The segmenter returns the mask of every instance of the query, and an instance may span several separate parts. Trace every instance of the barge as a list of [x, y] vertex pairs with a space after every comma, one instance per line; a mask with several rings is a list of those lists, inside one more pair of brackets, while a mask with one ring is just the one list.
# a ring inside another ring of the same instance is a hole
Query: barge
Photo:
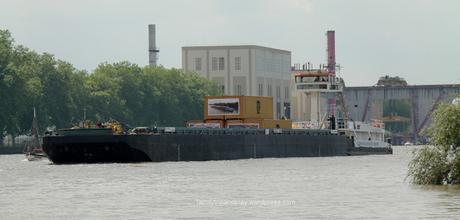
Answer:
[[392, 149], [388, 146], [381, 147], [358, 145], [354, 133], [341, 129], [335, 129], [336, 122], [332, 119], [328, 129], [292, 129], [292, 124], [290, 120], [277, 120], [271, 119], [273, 112], [272, 107], [272, 99], [268, 97], [234, 96], [225, 96], [221, 97], [205, 97], [205, 115], [204, 120], [187, 122], [187, 127], [162, 127], [158, 128], [140, 127], [125, 132], [119, 123], [113, 122], [104, 124], [92, 125], [88, 123], [72, 129], [62, 129], [43, 137], [43, 149], [51, 161], [56, 164], [73, 163], [132, 162], [194, 161], [226, 160], [256, 158], [313, 157], [358, 155], [375, 154], [392, 154]]
[[392, 148], [363, 148], [355, 147], [352, 139], [342, 134], [335, 134], [325, 130], [297, 129], [219, 129], [167, 128], [159, 128], [154, 132], [135, 134], [125, 134], [117, 135], [108, 133], [108, 129], [88, 129], [62, 130], [54, 135], [43, 137], [43, 148], [51, 161], [56, 164], [71, 163], [127, 162], [139, 162], [190, 161], [225, 160], [256, 158], [311, 157], [358, 155], [373, 154], [392, 154]]

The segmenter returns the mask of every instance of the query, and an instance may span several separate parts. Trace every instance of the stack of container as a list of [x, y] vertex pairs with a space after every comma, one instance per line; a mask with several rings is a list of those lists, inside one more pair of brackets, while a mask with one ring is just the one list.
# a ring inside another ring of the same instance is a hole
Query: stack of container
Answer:
[[288, 120], [273, 120], [273, 101], [272, 97], [254, 96], [206, 96], [204, 104], [204, 121], [195, 121], [186, 123], [188, 127], [216, 127], [218, 124], [220, 128], [292, 128], [292, 121]]

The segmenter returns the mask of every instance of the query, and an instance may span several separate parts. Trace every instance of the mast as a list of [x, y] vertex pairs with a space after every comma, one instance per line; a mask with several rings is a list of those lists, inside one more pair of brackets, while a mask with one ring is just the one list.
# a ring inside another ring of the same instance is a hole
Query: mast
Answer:
[[40, 148], [40, 144], [38, 131], [39, 129], [38, 125], [38, 121], [36, 117], [36, 110], [34, 106], [33, 111], [33, 117], [32, 126], [31, 130], [33, 138], [32, 145], [32, 149], [29, 150], [31, 150], [35, 148]]

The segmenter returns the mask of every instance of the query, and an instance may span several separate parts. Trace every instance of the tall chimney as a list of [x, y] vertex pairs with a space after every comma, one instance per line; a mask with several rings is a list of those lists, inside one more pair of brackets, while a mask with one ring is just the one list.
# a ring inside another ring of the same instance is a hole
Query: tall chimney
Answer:
[[335, 77], [336, 67], [335, 48], [335, 31], [327, 31], [327, 50], [328, 62], [327, 66], [328, 70], [329, 73], [334, 75]]
[[149, 65], [155, 67], [153, 66], [157, 66], [158, 57], [159, 51], [157, 47], [156, 46], [156, 35], [155, 24], [150, 24], [148, 25], [149, 35]]

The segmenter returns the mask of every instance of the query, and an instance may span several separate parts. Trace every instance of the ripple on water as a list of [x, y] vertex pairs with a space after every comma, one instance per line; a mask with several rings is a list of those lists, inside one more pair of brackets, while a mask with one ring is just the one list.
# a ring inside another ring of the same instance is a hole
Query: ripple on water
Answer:
[[227, 161], [148, 163], [125, 164], [97, 164], [53, 165], [48, 161], [23, 162], [23, 155], [0, 155], [0, 208], [0, 215], [6, 219], [43, 218], [115, 219], [136, 218], [176, 218], [201, 219], [205, 217], [218, 218], [287, 218], [338, 219], [375, 218], [455, 218], [460, 215], [460, 186], [414, 186], [405, 181], [407, 173], [407, 164], [411, 157], [412, 147], [395, 147], [393, 155], [349, 157], [258, 159]]

